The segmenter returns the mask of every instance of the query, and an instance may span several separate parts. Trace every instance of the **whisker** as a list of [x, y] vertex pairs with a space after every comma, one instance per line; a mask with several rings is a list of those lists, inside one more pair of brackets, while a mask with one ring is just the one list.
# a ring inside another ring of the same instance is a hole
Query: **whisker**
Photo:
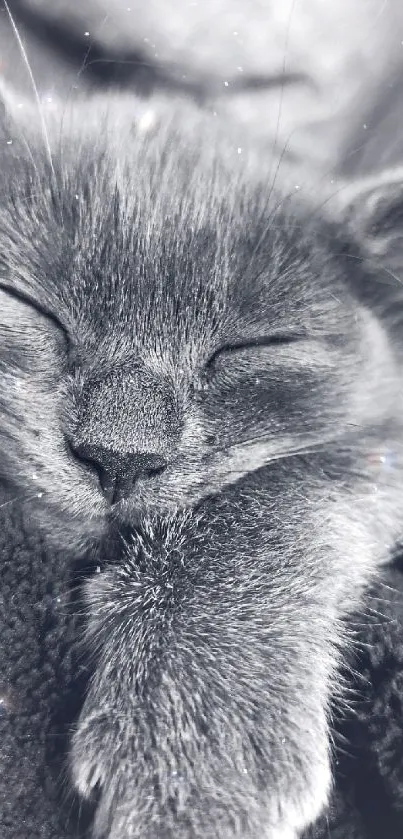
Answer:
[[[71, 104], [73, 92], [78, 87], [74, 82], [70, 86], [63, 110], [61, 114], [59, 136], [59, 152], [61, 164], [61, 169], [63, 172], [63, 137], [65, 118], [67, 109]], [[93, 42], [91, 41], [86, 51], [81, 65], [77, 73], [76, 79], [78, 82], [84, 71], [89, 65], [88, 59], [93, 47]], [[109, 15], [106, 15], [103, 20], [99, 28], [99, 33], [100, 33], [109, 19]]]
[[[336, 253], [335, 256], [339, 256], [347, 259], [351, 259], [359, 262], [360, 263], [365, 262], [369, 265], [373, 266], [377, 269], [383, 272], [392, 279], [394, 280], [392, 287], [396, 285], [399, 286], [403, 286], [403, 279], [399, 277], [392, 271], [375, 257], [368, 258], [366, 254], [359, 255], [341, 252], [343, 253]], [[403, 308], [403, 298], [401, 301]]]
[[22, 495], [17, 496], [7, 501], [0, 504], [0, 509], [3, 509], [5, 507], [15, 503], [18, 501], [22, 500], [27, 501], [32, 500], [36, 498], [40, 498], [43, 496], [43, 492], [39, 492], [31, 495], [26, 496]]
[[[284, 79], [286, 75], [286, 63], [288, 55], [288, 50], [292, 16], [295, 8], [296, 0], [293, 0], [291, 7], [287, 24], [283, 54], [282, 75], [282, 80], [280, 94], [276, 128], [272, 152], [273, 156], [276, 150], [280, 127], [282, 112], [285, 86], [284, 83]], [[274, 189], [275, 177], [271, 188]]]
[[19, 31], [9, 7], [7, 0], [4, 0], [4, 5], [20, 50], [21, 54], [29, 76], [37, 105], [42, 128], [43, 137], [51, 170], [54, 177], [55, 177], [55, 172], [47, 128], [42, 105], [37, 87], [25, 47], [22, 41]]
[[[332, 201], [340, 194], [352, 190], [352, 179], [346, 179], [341, 182], [335, 170], [335, 163], [330, 168], [326, 169], [315, 182], [316, 187], [322, 185], [330, 176], [338, 182], [338, 187], [328, 193], [325, 198], [313, 206], [312, 211], [306, 218], [307, 223], [311, 220], [328, 204]], [[259, 239], [258, 243], [255, 247], [251, 259], [255, 256], [257, 250], [264, 239], [267, 233], [272, 227], [272, 222], [283, 205], [296, 194], [294, 188], [280, 197], [280, 199], [271, 212], [264, 230]], [[300, 179], [298, 194], [303, 195], [305, 187], [309, 189], [312, 185], [312, 178], [310, 176], [305, 179]], [[342, 159], [345, 164], [359, 149], [364, 148], [368, 140], [353, 149]], [[400, 284], [402, 284], [402, 280], [395, 276], [389, 269], [384, 269], [388, 274]], [[269, 191], [268, 199], [265, 203], [265, 210], [273, 193], [273, 185]], [[266, 269], [264, 268], [256, 274], [252, 276], [252, 283]], [[286, 142], [287, 147], [293, 134], [297, 129], [295, 128], [290, 134]], [[375, 186], [377, 182], [375, 178], [370, 179], [365, 179], [370, 183], [372, 180]], [[305, 228], [305, 225], [299, 225], [293, 229]], [[276, 174], [277, 178], [280, 167], [277, 165]], [[276, 225], [278, 228], [282, 225]]]
[[[90, 64], [88, 61], [91, 51], [93, 47], [93, 42], [91, 41], [86, 51], [81, 65], [78, 71], [76, 77], [78, 81], [85, 70]], [[102, 31], [109, 18], [109, 15], [106, 15], [103, 20], [99, 28], [99, 35]]]
[[[286, 64], [287, 58], [292, 16], [295, 8], [296, 0], [293, 0], [287, 24], [283, 56], [283, 61], [281, 79], [281, 86], [276, 126], [274, 140], [272, 148], [272, 157], [276, 152], [280, 128], [283, 104], [284, 96], [286, 73]], [[285, 155], [289, 147], [290, 141], [297, 130], [296, 126], [289, 134], [284, 144], [277, 163], [272, 181], [272, 167], [270, 168], [269, 181], [271, 180], [268, 195], [260, 216], [260, 221], [262, 220], [270, 202]], [[253, 250], [250, 261], [252, 261], [266, 235], [269, 225], [267, 225], [261, 235]], [[259, 273], [254, 279], [258, 279]]]
[[[268, 209], [273, 192], [275, 188], [275, 184], [291, 140], [293, 136], [296, 132], [298, 128], [294, 128], [289, 134], [284, 144], [278, 160], [274, 175], [273, 180], [269, 188], [269, 192], [260, 215], [259, 221], [262, 222]], [[249, 258], [249, 268], [266, 236], [269, 229], [282, 229], [282, 225], [272, 225], [271, 220], [274, 216], [278, 208], [270, 212], [267, 223], [253, 248], [252, 253]], [[265, 269], [264, 267], [261, 272], [260, 270], [253, 278], [254, 283]], [[294, 193], [292, 190], [287, 197], [291, 197]], [[305, 229], [305, 226], [301, 224], [298, 228]]]
[[[272, 220], [284, 204], [295, 194], [295, 190], [291, 190], [282, 197], [270, 213], [267, 223], [254, 249], [250, 258], [249, 267], [262, 242], [270, 229], [281, 229], [281, 225], [272, 225]], [[368, 264], [372, 264], [381, 270], [392, 279], [396, 285], [403, 286], [403, 279], [399, 277], [388, 267], [373, 257], [370, 259], [364, 251], [362, 256], [353, 254], [341, 253], [336, 255], [362, 262], [365, 260]], [[335, 198], [345, 190], [351, 189], [351, 183], [345, 182], [329, 194], [318, 204], [316, 204], [306, 218], [308, 223], [314, 218], [316, 214]], [[251, 282], [255, 282], [266, 269], [266, 264], [264, 267], [251, 277]], [[305, 229], [305, 225], [295, 225], [292, 230]], [[331, 169], [319, 180], [319, 183], [331, 174]], [[334, 239], [334, 237], [328, 236], [329, 245]], [[301, 192], [306, 184], [302, 184], [299, 192]], [[269, 194], [269, 199], [272, 193], [272, 189]]]
[[[39, 189], [38, 193], [32, 193], [29, 199], [24, 199], [28, 201], [27, 202], [36, 197], [42, 197], [45, 202], [45, 195], [44, 188], [41, 176], [31, 148], [28, 141], [26, 136], [20, 125], [18, 125], [19, 136], [24, 145], [26, 149], [37, 178], [39, 185]], [[4, 102], [6, 102], [6, 96], [2, 88], [1, 81], [0, 84], [0, 99], [3, 94]], [[16, 121], [13, 114], [11, 114], [14, 123], [16, 126]]]

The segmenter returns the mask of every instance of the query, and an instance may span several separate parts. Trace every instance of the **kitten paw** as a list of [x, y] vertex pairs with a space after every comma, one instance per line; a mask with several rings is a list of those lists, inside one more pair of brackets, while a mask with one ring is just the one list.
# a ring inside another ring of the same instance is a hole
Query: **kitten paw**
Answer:
[[[222, 792], [216, 787], [196, 790], [185, 783], [183, 791], [178, 777], [177, 798], [167, 797], [161, 793], [169, 773], [162, 771], [157, 782], [158, 759], [154, 764], [154, 772], [149, 773], [149, 767], [142, 754], [136, 755], [133, 749], [133, 741], [124, 736], [129, 725], [120, 725], [117, 715], [109, 716], [93, 712], [85, 716], [84, 712], [72, 742], [71, 763], [74, 784], [81, 796], [89, 800], [97, 793], [97, 809], [92, 833], [93, 839], [104, 837], [108, 839], [145, 839], [200, 839], [214, 835], [218, 825], [222, 839], [297, 839], [305, 829], [314, 823], [326, 806], [331, 786], [331, 774], [326, 745], [317, 744], [316, 752], [317, 760], [305, 765], [304, 777], [296, 759], [294, 774], [288, 769], [276, 774], [277, 795], [270, 789], [266, 794], [259, 792], [247, 775], [241, 789], [235, 771], [224, 780]], [[231, 812], [228, 795], [232, 788], [234, 813]], [[183, 805], [177, 804], [182, 791], [185, 797]]]

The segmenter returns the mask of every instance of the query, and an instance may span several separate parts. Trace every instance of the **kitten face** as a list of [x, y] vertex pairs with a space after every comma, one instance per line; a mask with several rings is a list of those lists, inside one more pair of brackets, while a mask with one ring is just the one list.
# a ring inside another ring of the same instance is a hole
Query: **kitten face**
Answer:
[[[177, 143], [174, 129], [162, 140], [158, 134], [131, 136], [129, 148], [119, 144], [109, 123], [105, 123], [105, 140], [72, 124], [66, 139], [52, 150], [54, 176], [42, 154], [32, 160], [17, 138], [3, 152], [1, 236], [1, 327], [4, 349], [1, 360], [5, 476], [14, 475], [22, 488], [43, 493], [43, 505], [62, 519], [73, 513], [75, 528], [90, 532], [108, 526], [111, 519], [135, 521], [146, 512], [162, 513], [197, 502], [278, 457], [317, 446], [344, 433], [350, 424], [358, 421], [363, 400], [373, 401], [368, 410], [377, 413], [379, 390], [373, 399], [374, 375], [380, 388], [388, 361], [381, 332], [368, 312], [354, 301], [344, 280], [349, 264], [329, 251], [326, 227], [308, 221], [301, 232], [302, 208], [296, 198], [271, 197], [232, 161], [226, 165]], [[371, 394], [367, 394], [367, 366], [371, 366]], [[102, 492], [102, 481], [109, 486], [109, 498]]]
[[[397, 351], [367, 293], [374, 280], [371, 264], [349, 252], [342, 233], [284, 187], [275, 196], [262, 175], [201, 119], [194, 127], [172, 120], [145, 135], [128, 118], [129, 101], [104, 99], [48, 120], [47, 153], [41, 135], [25, 121], [2, 148], [0, 234], [0, 434], [2, 478], [28, 496], [26, 505], [49, 539], [67, 539], [71, 552], [98, 540], [104, 571], [88, 585], [89, 645], [98, 652], [97, 666], [73, 743], [71, 772], [82, 795], [100, 794], [93, 836], [111, 839], [235, 839], [294, 839], [324, 807], [330, 786], [328, 716], [342, 634], [342, 619], [400, 531], [401, 466], [374, 472], [374, 453], [389, 445], [401, 464], [401, 382]], [[108, 537], [117, 533], [126, 539], [115, 555], [108, 554]]]

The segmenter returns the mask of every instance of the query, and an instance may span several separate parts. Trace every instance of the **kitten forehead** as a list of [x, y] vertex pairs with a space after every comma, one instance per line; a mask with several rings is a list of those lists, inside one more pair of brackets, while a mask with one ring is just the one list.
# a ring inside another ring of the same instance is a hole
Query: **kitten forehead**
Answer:
[[8, 196], [0, 216], [0, 238], [3, 243], [1, 276], [20, 289], [27, 289], [50, 310], [54, 309], [80, 343], [94, 347], [105, 340], [113, 342], [116, 356], [127, 351], [129, 343], [165, 351], [210, 351], [216, 342], [262, 334], [262, 328], [281, 329], [284, 323], [299, 326], [309, 307], [320, 309], [326, 299], [326, 273], [333, 289], [338, 280], [322, 235], [305, 219], [295, 196], [273, 194], [265, 185], [262, 171], [259, 185], [249, 161], [224, 152], [219, 134], [204, 120], [198, 135], [194, 125], [177, 125], [172, 119], [148, 133], [135, 130], [133, 118], [128, 118], [128, 102], [102, 99], [98, 108], [92, 103], [86, 121], [80, 107], [67, 114], [62, 125], [52, 114], [48, 125], [53, 173], [44, 147], [32, 157], [21, 138], [17, 157], [13, 146], [3, 146], [2, 193]]

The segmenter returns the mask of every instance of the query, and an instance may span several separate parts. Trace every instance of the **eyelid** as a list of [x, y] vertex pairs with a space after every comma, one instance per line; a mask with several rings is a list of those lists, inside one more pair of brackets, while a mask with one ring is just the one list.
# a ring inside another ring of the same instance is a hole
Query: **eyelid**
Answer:
[[57, 329], [62, 333], [68, 347], [70, 343], [68, 331], [61, 321], [50, 311], [41, 305], [24, 292], [7, 285], [6, 283], [0, 282], [0, 290], [3, 290], [7, 294], [22, 302], [23, 304], [31, 307], [39, 314], [52, 322]]
[[231, 343], [224, 345], [215, 351], [207, 363], [207, 367], [214, 362], [216, 358], [227, 353], [235, 353], [240, 350], [247, 349], [253, 350], [254, 348], [276, 346], [281, 346], [288, 345], [302, 341], [308, 337], [305, 333], [274, 333], [273, 335], [265, 336], [255, 339]]

